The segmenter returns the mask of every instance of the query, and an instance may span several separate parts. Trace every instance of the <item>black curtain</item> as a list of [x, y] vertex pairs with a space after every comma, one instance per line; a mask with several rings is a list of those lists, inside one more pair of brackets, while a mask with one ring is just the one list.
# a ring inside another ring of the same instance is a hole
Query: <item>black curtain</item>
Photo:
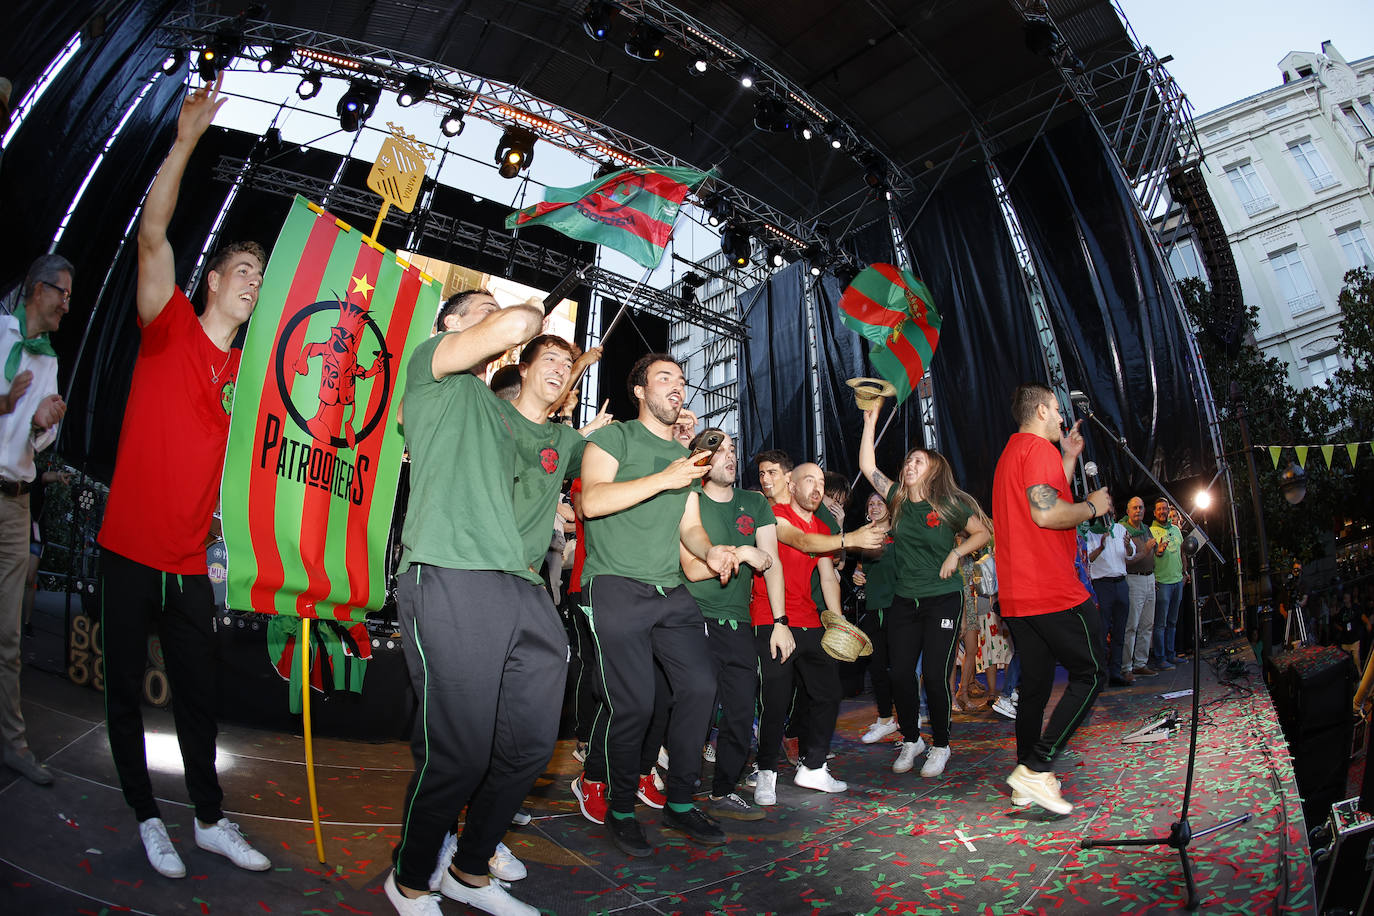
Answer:
[[738, 448], [742, 480], [751, 481], [754, 457], [762, 450], [783, 449], [797, 462], [811, 460], [814, 447], [814, 411], [810, 392], [802, 282], [811, 280], [805, 264], [799, 261], [774, 273], [766, 283], [745, 292], [738, 298], [742, 317], [749, 334], [742, 347], [740, 371], [740, 444]]
[[[1046, 381], [1046, 367], [1017, 258], [986, 171], [974, 167], [947, 179], [938, 193], [917, 214], [915, 205], [902, 215], [904, 224], [916, 219], [907, 236], [916, 275], [926, 283], [943, 322], [932, 366], [939, 451], [950, 460], [959, 484], [989, 509], [995, 464], [1010, 434], [1015, 431], [1009, 408], [1012, 392], [1022, 381]], [[881, 452], [879, 465], [888, 474], [896, 473], [902, 454], [894, 442]], [[910, 448], [921, 444], [918, 436], [909, 439]], [[907, 404], [915, 411], [915, 396]]]
[[[601, 402], [610, 399], [609, 411], [617, 420], [628, 421], [638, 416], [638, 405], [629, 392], [627, 383], [631, 368], [639, 358], [649, 353], [669, 353], [669, 321], [646, 312], [629, 309], [622, 315], [606, 341], [603, 354], [598, 366], [600, 382], [598, 408]], [[601, 301], [601, 326], [603, 335], [621, 309], [621, 302], [604, 297]], [[688, 402], [692, 400], [689, 387]]]
[[[1130, 448], [1164, 481], [1202, 472], [1206, 451], [1205, 419], [1197, 398], [1203, 387], [1191, 368], [1185, 329], [1175, 307], [1153, 237], [1141, 220], [1130, 188], [1125, 185], [1092, 125], [1081, 118], [1061, 125], [1026, 147], [1008, 151], [998, 158], [1042, 283], [1069, 386], [1087, 392], [1098, 415], [1125, 437]], [[1140, 492], [1148, 483], [1112, 445], [1085, 424], [1090, 456], [1104, 469], [1104, 481], [1120, 492]]]

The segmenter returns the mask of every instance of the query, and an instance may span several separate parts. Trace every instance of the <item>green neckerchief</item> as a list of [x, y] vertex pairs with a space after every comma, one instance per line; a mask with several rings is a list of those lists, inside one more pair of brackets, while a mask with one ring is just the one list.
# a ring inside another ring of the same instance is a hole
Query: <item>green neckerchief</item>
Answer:
[[1086, 526], [1086, 531], [1093, 534], [1104, 535], [1108, 533], [1109, 529], [1109, 521], [1103, 518], [1100, 518], [1091, 524]]
[[1134, 537], [1145, 536], [1149, 534], [1149, 529], [1148, 525], [1143, 525], [1138, 528], [1132, 526], [1129, 521], [1128, 517], [1123, 517], [1118, 522]]
[[41, 354], [56, 357], [56, 352], [49, 340], [48, 334], [44, 332], [32, 338], [25, 337], [26, 327], [25, 303], [21, 303], [13, 314], [18, 323], [19, 340], [14, 343], [7, 357], [5, 365], [5, 377], [7, 381], [13, 381], [21, 361], [21, 354], [25, 350], [36, 355]]

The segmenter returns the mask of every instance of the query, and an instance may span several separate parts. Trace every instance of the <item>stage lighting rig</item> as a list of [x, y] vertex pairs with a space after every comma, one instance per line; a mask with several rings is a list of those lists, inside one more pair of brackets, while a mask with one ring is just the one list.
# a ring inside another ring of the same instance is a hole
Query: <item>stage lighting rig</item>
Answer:
[[213, 82], [219, 72], [227, 68], [230, 63], [242, 48], [242, 40], [224, 34], [218, 34], [201, 50], [196, 68], [202, 81], [208, 83]]
[[495, 158], [500, 176], [507, 179], [516, 177], [520, 171], [527, 169], [532, 161], [536, 136], [530, 132], [516, 127], [509, 127], [504, 132], [497, 149]]
[[782, 268], [786, 263], [783, 246], [779, 243], [773, 243], [766, 246], [766, 266], [773, 268]]
[[748, 61], [743, 61], [738, 71], [738, 76], [741, 86], [747, 89], [753, 87], [757, 78], [757, 71], [754, 65]]
[[348, 132], [357, 132], [365, 121], [371, 116], [380, 97], [380, 86], [360, 80], [353, 80], [337, 104], [336, 109], [341, 128]]
[[756, 101], [754, 111], [754, 124], [757, 129], [772, 132], [787, 132], [793, 129], [794, 123], [786, 105], [781, 99], [776, 96], [770, 94], [763, 96]]
[[661, 59], [664, 53], [664, 33], [659, 29], [644, 20], [637, 21], [623, 47], [626, 54], [637, 59], [647, 61], [655, 61]]
[[697, 55], [694, 59], [689, 71], [695, 75], [703, 74], [708, 70], [710, 63], [709, 58], [705, 55]]
[[831, 262], [832, 258], [828, 251], [822, 246], [817, 244], [812, 244], [804, 251], [804, 257], [808, 261], [810, 273], [814, 277], [819, 277]]
[[702, 202], [702, 206], [708, 212], [707, 221], [711, 227], [718, 227], [727, 222], [731, 214], [731, 207], [725, 197], [720, 194], [710, 194]]
[[185, 55], [181, 49], [174, 49], [164, 61], [161, 68], [164, 73], [169, 75], [179, 70], [185, 61]]
[[453, 106], [445, 114], [441, 120], [440, 125], [441, 131], [445, 136], [454, 137], [462, 133], [465, 125], [462, 109]]
[[613, 4], [597, 0], [593, 0], [586, 9], [583, 15], [583, 28], [587, 35], [595, 41], [604, 41], [609, 35], [611, 24], [616, 8]]
[[861, 267], [847, 260], [834, 266], [832, 271], [840, 285], [842, 290], [852, 284], [856, 276], [861, 272]]
[[316, 96], [321, 90], [322, 84], [322, 80], [319, 74], [312, 72], [306, 72], [300, 81], [296, 90], [299, 97], [303, 100], [307, 100]]
[[743, 267], [748, 265], [751, 254], [751, 240], [748, 231], [738, 224], [730, 223], [722, 230], [720, 238], [722, 252], [726, 254], [732, 266], [737, 267]]
[[833, 149], [840, 149], [844, 147], [848, 134], [847, 126], [843, 121], [835, 120], [828, 123], [823, 127], [823, 131]]
[[433, 83], [429, 77], [416, 73], [408, 76], [404, 79], [401, 90], [397, 93], [397, 103], [403, 107], [409, 107], [424, 99], [432, 89]]
[[274, 44], [260, 57], [258, 65], [261, 72], [274, 72], [281, 69], [289, 63], [293, 53], [293, 48], [288, 44]]
[[805, 141], [810, 141], [814, 139], [816, 135], [816, 130], [810, 123], [802, 122], [796, 126], [796, 134], [798, 139]]

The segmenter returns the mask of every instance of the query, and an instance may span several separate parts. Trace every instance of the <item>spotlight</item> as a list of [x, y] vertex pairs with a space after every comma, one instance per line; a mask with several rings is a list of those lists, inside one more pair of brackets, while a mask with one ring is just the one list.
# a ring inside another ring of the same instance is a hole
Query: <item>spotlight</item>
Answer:
[[1197, 492], [1194, 498], [1194, 504], [1197, 509], [1202, 510], [1208, 509], [1212, 503], [1212, 497], [1209, 491], [1204, 489]]
[[864, 181], [875, 191], [884, 191], [888, 188], [887, 175], [887, 162], [875, 151], [870, 149], [861, 154], [859, 158], [860, 164], [865, 170]]
[[321, 91], [322, 81], [320, 75], [312, 72], [307, 72], [300, 81], [296, 90], [299, 97], [303, 100], [307, 100], [316, 96]]
[[501, 177], [507, 179], [516, 177], [520, 171], [528, 169], [533, 157], [533, 148], [537, 138], [534, 134], [516, 127], [509, 127], [504, 132], [497, 149], [494, 161], [499, 165], [498, 171]]
[[712, 227], [718, 227], [728, 220], [731, 210], [729, 203], [722, 195], [714, 194], [709, 196], [703, 201], [703, 205], [708, 211], [707, 223]]
[[818, 244], [811, 244], [803, 254], [810, 266], [810, 272], [813, 277], [819, 277], [832, 259], [825, 248]]
[[721, 234], [721, 249], [727, 256], [732, 266], [737, 267], [745, 267], [749, 262], [751, 251], [751, 243], [749, 234], [745, 229], [736, 224], [727, 224]]
[[398, 104], [404, 107], [409, 107], [422, 100], [431, 90], [433, 83], [429, 77], [417, 73], [406, 76], [402, 88], [397, 95]]
[[622, 170], [625, 167], [612, 161], [607, 161], [600, 163], [593, 175], [593, 179], [598, 181], [618, 171]]
[[754, 111], [754, 124], [757, 129], [773, 132], [784, 132], [792, 130], [793, 122], [786, 105], [780, 98], [770, 95], [765, 95], [756, 101]]
[[461, 134], [465, 126], [463, 117], [463, 113], [459, 107], [452, 107], [445, 114], [440, 123], [441, 131], [445, 136], [452, 137]]
[[664, 33], [660, 30], [644, 20], [638, 20], [624, 46], [625, 53], [634, 58], [647, 61], [654, 61], [660, 59], [663, 55]]
[[709, 60], [704, 56], [700, 56], [695, 58], [693, 63], [690, 68], [690, 72], [694, 74], [701, 74], [707, 72], [709, 65]]
[[814, 139], [816, 134], [812, 125], [808, 123], [801, 123], [797, 128], [796, 132], [798, 139], [805, 141], [810, 141]]
[[357, 132], [373, 112], [380, 97], [380, 86], [363, 81], [356, 80], [349, 83], [349, 88], [337, 103], [336, 110], [341, 128], [348, 132]]
[[583, 15], [583, 28], [587, 35], [594, 40], [599, 41], [605, 40], [609, 34], [611, 21], [616, 8], [611, 4], [598, 0], [594, 0], [588, 6]]
[[682, 283], [684, 289], [695, 290], [703, 285], [707, 282], [707, 278], [694, 271], [690, 271], [683, 276]]
[[786, 263], [783, 252], [783, 246], [779, 243], [774, 243], [767, 246], [766, 251], [766, 265], [776, 268], [780, 268]]
[[282, 44], [275, 44], [260, 57], [258, 65], [261, 72], [275, 72], [288, 64], [293, 53], [293, 49], [290, 45]]
[[184, 62], [185, 58], [181, 49], [174, 49], [168, 56], [163, 63], [161, 68], [164, 73], [169, 75], [180, 69]]
[[837, 120], [827, 123], [823, 128], [823, 132], [829, 140], [830, 144], [833, 149], [841, 149], [844, 145], [846, 126], [842, 121]]
[[197, 65], [197, 71], [202, 82], [207, 83], [213, 82], [219, 69], [219, 52], [213, 47], [207, 47], [200, 52]]
[[753, 87], [757, 78], [757, 73], [756, 69], [752, 63], [746, 61], [741, 64], [738, 74], [741, 86], [747, 89]]

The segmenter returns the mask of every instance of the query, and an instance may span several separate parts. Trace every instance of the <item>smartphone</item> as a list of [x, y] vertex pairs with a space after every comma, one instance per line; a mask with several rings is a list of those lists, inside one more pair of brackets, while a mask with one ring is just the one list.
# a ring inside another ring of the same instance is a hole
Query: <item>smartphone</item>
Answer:
[[697, 452], [701, 453], [694, 463], [699, 466], [705, 466], [709, 464], [723, 443], [725, 438], [724, 432], [712, 431], [703, 435], [701, 440], [696, 447]]

